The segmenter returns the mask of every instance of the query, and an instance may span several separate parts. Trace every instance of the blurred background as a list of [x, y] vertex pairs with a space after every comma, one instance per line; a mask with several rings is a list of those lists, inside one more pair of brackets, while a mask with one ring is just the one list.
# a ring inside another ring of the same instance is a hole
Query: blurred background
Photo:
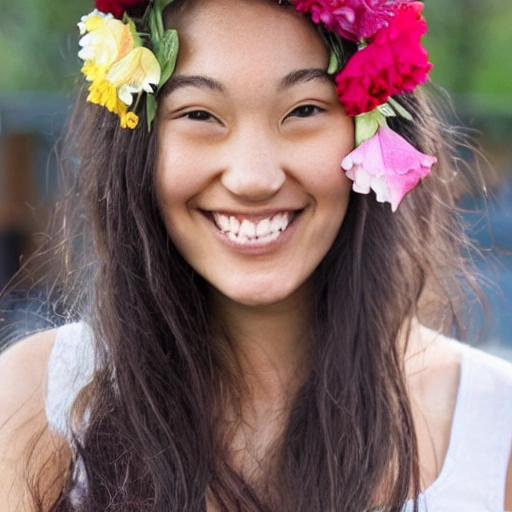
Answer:
[[[58, 160], [53, 148], [70, 113], [75, 85], [80, 79], [77, 52], [78, 33], [75, 22], [93, 9], [93, 0], [18, 0], [14, 2], [0, 1], [0, 291], [33, 250], [35, 240], [44, 235], [47, 213], [57, 196]], [[484, 348], [512, 360], [512, 65], [511, 50], [512, 2], [505, 0], [425, 0], [425, 15], [431, 28], [425, 43], [435, 67], [431, 78], [452, 97], [455, 110], [447, 113], [454, 124], [467, 127], [483, 149], [495, 172], [484, 170], [488, 194], [477, 193], [463, 198], [461, 205], [466, 209], [470, 235], [480, 248], [472, 256], [486, 283], [484, 289], [491, 305], [492, 319], [488, 330], [483, 335]], [[0, 303], [0, 345], [7, 339], [47, 325], [49, 321], [59, 322], [59, 311], [49, 310], [45, 288], [40, 286], [16, 290]], [[474, 165], [471, 155], [462, 153], [469, 166]]]

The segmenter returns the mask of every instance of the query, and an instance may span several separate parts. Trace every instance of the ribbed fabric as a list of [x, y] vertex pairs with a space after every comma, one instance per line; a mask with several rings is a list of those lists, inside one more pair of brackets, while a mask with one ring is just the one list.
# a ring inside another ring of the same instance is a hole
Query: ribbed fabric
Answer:
[[92, 334], [85, 323], [74, 323], [58, 328], [56, 337], [49, 360], [48, 371], [48, 379], [46, 405], [46, 412], [49, 428], [71, 441], [71, 420], [70, 415], [73, 403], [82, 389], [91, 382], [94, 374], [95, 362]]
[[[512, 443], [512, 364], [463, 344], [464, 347], [459, 387], [448, 449], [442, 469], [437, 479], [419, 498], [420, 512], [503, 512], [504, 508], [505, 482]], [[411, 501], [404, 510], [408, 512], [413, 510]]]
[[[460, 380], [448, 450], [441, 472], [437, 479], [419, 498], [420, 512], [502, 512], [504, 508], [504, 495], [506, 475], [512, 444], [512, 364], [463, 344]], [[48, 391], [46, 403], [46, 412], [50, 428], [72, 442], [70, 423], [70, 413], [72, 405], [78, 394], [93, 378], [95, 362], [91, 333], [84, 323], [67, 325], [59, 329], [49, 362]], [[76, 486], [84, 488], [84, 482], [80, 482], [82, 471], [76, 471]], [[413, 504], [409, 501], [404, 508], [404, 512], [412, 512]]]

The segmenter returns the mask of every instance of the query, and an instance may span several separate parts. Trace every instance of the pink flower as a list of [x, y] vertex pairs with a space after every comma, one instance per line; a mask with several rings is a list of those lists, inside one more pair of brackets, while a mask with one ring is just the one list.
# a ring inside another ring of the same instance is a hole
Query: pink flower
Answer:
[[115, 18], [120, 18], [125, 11], [132, 8], [142, 5], [147, 4], [149, 0], [96, 0], [95, 6], [100, 12], [104, 13], [108, 13], [112, 14]]
[[347, 39], [358, 43], [363, 39], [369, 38], [388, 23], [389, 19], [394, 13], [399, 5], [408, 0], [291, 0], [296, 4], [296, 8], [299, 12], [310, 13], [313, 23], [325, 25], [330, 30], [337, 33]]
[[340, 101], [345, 107], [349, 115], [353, 116], [370, 111], [387, 101], [390, 96], [412, 91], [416, 86], [426, 81], [432, 65], [428, 60], [427, 52], [420, 42], [422, 35], [427, 32], [427, 25], [421, 14], [423, 4], [418, 1], [406, 4], [402, 4], [388, 26], [381, 29], [367, 46], [352, 56], [342, 71], [336, 76], [337, 90]]
[[399, 135], [388, 127], [381, 126], [373, 137], [363, 143], [345, 157], [341, 164], [347, 175], [354, 182], [352, 187], [355, 192], [367, 194], [372, 190], [376, 193], [377, 201], [391, 203], [392, 211], [396, 211], [404, 196], [419, 183], [419, 181], [430, 173], [431, 167], [438, 161], [435, 157], [423, 154], [417, 150]]

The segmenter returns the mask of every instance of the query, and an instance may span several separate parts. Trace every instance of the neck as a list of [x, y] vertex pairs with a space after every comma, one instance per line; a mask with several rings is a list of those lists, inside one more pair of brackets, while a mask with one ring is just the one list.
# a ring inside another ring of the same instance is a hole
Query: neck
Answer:
[[302, 382], [307, 371], [311, 341], [309, 332], [310, 318], [309, 293], [306, 285], [284, 301], [270, 305], [250, 306], [235, 302], [216, 291], [211, 292], [214, 316], [231, 340], [248, 395], [246, 399], [254, 404], [264, 404], [285, 407]]

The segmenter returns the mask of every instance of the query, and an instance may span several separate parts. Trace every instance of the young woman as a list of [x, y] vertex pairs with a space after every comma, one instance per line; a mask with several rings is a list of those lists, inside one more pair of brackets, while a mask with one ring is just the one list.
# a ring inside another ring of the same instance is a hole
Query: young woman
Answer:
[[[74, 208], [86, 258], [80, 275], [79, 322], [38, 334], [10, 348], [0, 359], [0, 509], [8, 511], [127, 511], [360, 512], [365, 511], [494, 512], [512, 507], [512, 471], [508, 471], [512, 436], [512, 371], [509, 365], [443, 336], [456, 324], [464, 282], [463, 239], [454, 206], [457, 183], [444, 129], [418, 85], [427, 80], [430, 65], [419, 40], [426, 29], [419, 3], [402, 1], [155, 0], [97, 0], [98, 10], [81, 20], [81, 50], [88, 87], [87, 98], [80, 97], [71, 133], [79, 155]], [[69, 258], [77, 244], [70, 238]]]

